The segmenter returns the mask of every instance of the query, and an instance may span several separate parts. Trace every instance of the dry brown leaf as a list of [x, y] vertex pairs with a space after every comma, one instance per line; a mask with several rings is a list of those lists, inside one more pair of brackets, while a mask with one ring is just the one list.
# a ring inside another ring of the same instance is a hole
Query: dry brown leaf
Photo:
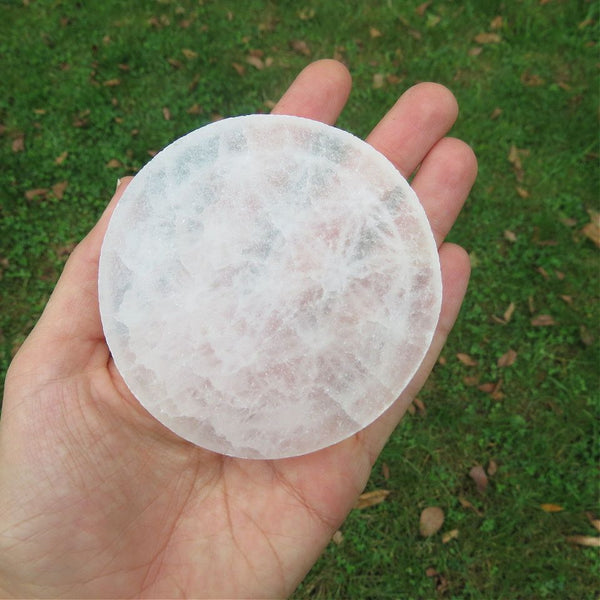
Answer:
[[504, 23], [504, 18], [500, 15], [497, 16], [493, 18], [490, 24], [490, 29], [495, 30], [502, 28], [502, 27]]
[[182, 66], [182, 62], [176, 59], [172, 58], [168, 58], [167, 61], [172, 67], [176, 69], [180, 69]]
[[497, 107], [491, 112], [490, 119], [494, 120], [498, 118], [502, 113], [503, 112], [501, 108]]
[[567, 536], [566, 539], [567, 542], [579, 545], [590, 547], [600, 547], [600, 537], [589, 536], [581, 535], [574, 535], [570, 536]]
[[436, 569], [432, 567], [428, 567], [425, 572], [426, 576], [429, 577], [434, 577], [438, 575], [439, 575]]
[[493, 460], [490, 460], [488, 465], [487, 472], [488, 476], [492, 477], [493, 476], [497, 473], [498, 467], [496, 461], [492, 459]]
[[382, 36], [382, 34], [379, 30], [374, 27], [370, 27], [369, 31], [371, 38], [378, 38]]
[[416, 7], [415, 11], [417, 15], [423, 17], [427, 9], [432, 3], [431, 1], [426, 1]]
[[478, 386], [479, 390], [485, 393], [493, 393], [496, 388], [497, 384], [497, 382], [487, 382]]
[[385, 82], [385, 76], [381, 73], [377, 73], [373, 75], [373, 81], [372, 85], [373, 89], [379, 89], [383, 87]]
[[117, 78], [115, 78], [105, 81], [104, 81], [103, 85], [107, 87], [115, 87], [120, 85], [121, 84], [121, 80]]
[[483, 512], [478, 509], [468, 500], [462, 496], [459, 496], [458, 500], [462, 507], [465, 508], [472, 510], [479, 516], [483, 516]]
[[477, 361], [475, 360], [469, 355], [465, 353], [457, 353], [456, 356], [460, 362], [467, 366], [468, 366], [472, 367], [477, 365]]
[[415, 397], [413, 401], [413, 403], [415, 406], [418, 412], [422, 417], [426, 414], [426, 410], [425, 406], [423, 402], [420, 398], [416, 397]]
[[590, 346], [595, 342], [595, 337], [593, 333], [584, 325], [580, 325], [579, 334], [580, 332], [580, 339], [582, 343], [586, 346]]
[[332, 540], [336, 545], [340, 545], [343, 541], [344, 537], [341, 531], [337, 530], [332, 536]]
[[590, 216], [590, 222], [583, 227], [581, 231], [587, 237], [594, 242], [596, 246], [600, 247], [600, 212], [589, 210], [588, 212]]
[[478, 56], [482, 53], [483, 49], [481, 46], [477, 46], [470, 49], [469, 48], [468, 55], [470, 56], [474, 56], [474, 57]]
[[545, 280], [547, 280], [549, 279], [549, 275], [546, 270], [543, 267], [539, 266], [541, 267], [537, 267], [536, 270]]
[[303, 9], [302, 9], [297, 13], [300, 20], [304, 20], [305, 21], [314, 18], [315, 14], [316, 14], [315, 9], [311, 8], [305, 8]]
[[246, 71], [244, 66], [239, 63], [235, 62], [231, 62], [232, 66], [235, 70], [240, 76], [244, 76]]
[[550, 503], [545, 503], [540, 505], [540, 507], [544, 512], [553, 513], [560, 512], [564, 510], [565, 509], [561, 506], [556, 504]]
[[390, 477], [390, 470], [388, 464], [385, 462], [383, 462], [382, 465], [382, 474], [385, 480], [388, 481]]
[[265, 69], [264, 68], [264, 63], [262, 59], [260, 57], [250, 54], [250, 55], [246, 57], [245, 61], [252, 66], [259, 70]]
[[434, 506], [425, 508], [421, 513], [419, 523], [419, 530], [422, 537], [430, 537], [439, 531], [443, 524], [445, 518], [444, 511], [439, 507]]
[[600, 531], [600, 519], [595, 518], [595, 516], [590, 512], [586, 512], [585, 514], [589, 521], [592, 526], [598, 531]]
[[464, 384], [468, 386], [475, 386], [479, 384], [480, 379], [478, 375], [473, 375], [475, 376], [465, 376], [463, 379]]
[[503, 317], [504, 321], [508, 323], [511, 319], [514, 313], [516, 306], [514, 302], [510, 302], [509, 306], [503, 315]]
[[25, 193], [25, 198], [30, 201], [40, 197], [44, 197], [48, 194], [48, 189], [44, 188], [34, 188], [36, 189], [27, 190]]
[[25, 150], [25, 146], [24, 139], [25, 138], [24, 134], [20, 133], [13, 140], [11, 146], [13, 152], [18, 153], [16, 152], [21, 152]]
[[517, 352], [512, 349], [510, 349], [499, 358], [496, 365], [500, 368], [511, 366], [515, 363], [517, 356]]
[[501, 36], [496, 33], [481, 33], [475, 36], [474, 41], [479, 44], [486, 44], [499, 43], [501, 40]]
[[56, 165], [60, 165], [61, 164], [65, 161], [68, 156], [68, 152], [66, 151], [65, 151], [55, 158], [54, 162]]
[[472, 467], [469, 473], [470, 478], [474, 481], [478, 492], [484, 494], [488, 484], [488, 478], [483, 467], [481, 465], [477, 465]]
[[122, 163], [119, 160], [115, 159], [110, 159], [106, 164], [107, 167], [110, 168], [120, 168], [122, 167]]
[[387, 74], [386, 79], [387, 83], [392, 84], [390, 85], [395, 85], [401, 82], [402, 78], [394, 74]]
[[532, 74], [526, 71], [521, 74], [520, 80], [523, 84], [529, 87], [537, 87], [541, 86], [545, 84], [545, 80], [537, 74]]
[[187, 109], [186, 113], [193, 115], [198, 115], [203, 113], [204, 111], [203, 107], [197, 103], [194, 103], [191, 107]]
[[515, 186], [515, 190], [519, 196], [523, 199], [526, 199], [530, 197], [530, 193], [525, 189], [524, 188], [519, 186]]
[[442, 537], [442, 543], [446, 544], [447, 543], [454, 539], [458, 538], [459, 534], [459, 530], [458, 529], [454, 529], [444, 533]]
[[56, 198], [56, 199], [61, 200], [63, 197], [66, 190], [68, 186], [68, 181], [64, 181], [58, 182], [53, 185], [51, 189], [53, 194]]
[[504, 233], [504, 238], [510, 242], [512, 243], [516, 242], [517, 238], [516, 234], [513, 232], [509, 230], [505, 230]]
[[541, 314], [531, 319], [531, 325], [536, 326], [552, 326], [556, 324], [556, 323], [552, 316], [548, 314]]
[[311, 52], [307, 44], [304, 40], [292, 40], [290, 43], [291, 48], [297, 53], [306, 56], [310, 56]]
[[569, 305], [572, 305], [573, 301], [573, 300], [572, 296], [568, 295], [560, 295], [559, 297], [566, 303]]
[[390, 493], [390, 490], [380, 489], [369, 492], [366, 492], [360, 495], [355, 505], [355, 509], [363, 509], [380, 504], [385, 500]]
[[167, 107], [163, 107], [162, 110], [163, 118], [168, 121], [171, 120], [171, 113], [169, 108]]
[[198, 53], [190, 49], [185, 48], [181, 50], [183, 54], [187, 59], [194, 59], [198, 57]]
[[124, 63], [120, 63], [119, 65], [118, 63], [118, 67], [121, 71], [126, 72], [130, 71], [130, 66]]

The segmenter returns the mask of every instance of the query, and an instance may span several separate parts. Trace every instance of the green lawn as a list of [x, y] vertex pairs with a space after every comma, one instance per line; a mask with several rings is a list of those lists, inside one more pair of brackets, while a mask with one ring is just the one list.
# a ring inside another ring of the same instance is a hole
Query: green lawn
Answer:
[[[458, 323], [414, 414], [406, 415], [375, 467], [367, 490], [391, 490], [383, 503], [353, 513], [296, 593], [297, 599], [314, 598], [595, 598], [600, 584], [597, 549], [567, 542], [569, 535], [598, 536], [589, 519], [598, 516], [599, 260], [593, 232], [598, 233], [598, 3], [584, 0], [385, 1], [147, 0], [84, 2], [72, 0], [1, 0], [0, 9], [0, 366], [2, 373], [41, 312], [71, 248], [95, 222], [113, 192], [117, 178], [139, 169], [155, 152], [180, 135], [221, 116], [268, 111], [298, 71], [312, 59], [335, 56], [349, 65], [355, 86], [339, 125], [363, 137], [403, 90], [417, 81], [432, 80], [446, 84], [457, 96], [462, 112], [452, 134], [470, 143], [480, 159], [479, 179], [450, 238], [468, 248], [474, 265], [470, 289]], [[426, 539], [419, 535], [419, 515], [426, 506], [441, 506], [446, 518], [440, 533]], [[476, 464], [491, 471], [485, 493], [478, 492], [468, 472]], [[558, 513], [543, 510], [544, 503], [560, 506]], [[443, 535], [455, 529], [459, 535], [448, 542]]]

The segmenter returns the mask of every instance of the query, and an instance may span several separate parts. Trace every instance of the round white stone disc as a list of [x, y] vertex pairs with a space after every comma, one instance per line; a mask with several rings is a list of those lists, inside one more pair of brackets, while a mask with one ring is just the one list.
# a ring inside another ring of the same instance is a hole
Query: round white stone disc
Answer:
[[132, 181], [116, 207], [103, 243], [99, 273], [100, 309], [105, 335], [117, 368], [134, 395], [149, 412], [171, 430], [198, 445], [223, 454], [251, 458], [280, 458], [308, 453], [345, 439], [375, 420], [396, 400], [419, 366], [429, 346], [440, 312], [441, 280], [436, 246], [424, 211], [408, 183], [385, 157], [351, 134], [309, 119], [288, 116], [252, 115], [223, 120], [189, 133], [155, 156]]

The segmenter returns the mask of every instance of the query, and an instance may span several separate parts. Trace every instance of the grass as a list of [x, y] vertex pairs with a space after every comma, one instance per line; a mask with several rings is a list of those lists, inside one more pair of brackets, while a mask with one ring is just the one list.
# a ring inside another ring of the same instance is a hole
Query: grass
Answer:
[[[452, 133], [473, 145], [480, 162], [480, 177], [450, 238], [468, 248], [473, 264], [472, 286], [441, 361], [420, 397], [427, 411], [407, 416], [384, 450], [367, 488], [392, 490], [382, 504], [352, 513], [341, 529], [342, 543], [332, 543], [295, 594], [295, 598], [593, 598], [599, 583], [597, 550], [566, 543], [566, 535], [597, 535], [585, 513], [600, 515], [598, 504], [598, 249], [582, 230], [598, 207], [598, 4], [581, 0], [456, 2], [441, 0], [427, 4], [391, 0], [373, 3], [336, 0], [295, 2], [171, 0], [91, 3], [55, 0], [6, 1], [0, 4], [0, 55], [3, 66], [0, 87], [0, 367], [3, 372], [45, 305], [70, 249], [92, 226], [111, 195], [117, 178], [140, 168], [154, 152], [182, 134], [219, 116], [266, 111], [309, 59], [336, 56], [347, 63], [354, 77], [354, 91], [338, 125], [363, 137], [405, 88], [420, 80], [436, 80], [453, 89], [462, 113]], [[441, 533], [426, 539], [419, 536], [419, 513], [428, 505], [440, 506], [447, 516]], [[491, 460], [498, 466], [483, 496], [467, 475], [474, 464], [489, 466]], [[518, 354], [513, 365], [499, 368], [497, 360], [511, 348]], [[551, 315], [553, 326], [531, 325], [538, 315]], [[442, 533], [458, 528], [458, 538], [443, 544]], [[477, 364], [470, 367], [457, 360], [457, 353], [468, 354]], [[562, 506], [561, 512], [549, 513], [540, 508], [545, 502]], [[498, 322], [512, 304], [515, 309], [507, 323]], [[480, 390], [485, 383], [496, 384], [496, 393]], [[485, 32], [498, 38], [475, 38]]]

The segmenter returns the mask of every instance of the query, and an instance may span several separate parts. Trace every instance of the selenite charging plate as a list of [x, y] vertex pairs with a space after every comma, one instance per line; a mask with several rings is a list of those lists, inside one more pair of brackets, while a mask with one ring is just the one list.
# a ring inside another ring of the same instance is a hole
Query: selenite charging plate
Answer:
[[371, 423], [393, 403], [417, 370], [430, 344], [440, 311], [441, 279], [436, 246], [425, 214], [412, 188], [385, 157], [354, 135], [315, 121], [292, 116], [252, 115], [222, 120], [189, 133], [155, 156], [136, 176], [116, 206], [103, 243], [99, 272], [99, 302], [104, 332], [116, 366], [132, 393], [153, 416], [184, 439], [216, 452], [246, 458], [282, 458], [311, 452], [345, 439]]

